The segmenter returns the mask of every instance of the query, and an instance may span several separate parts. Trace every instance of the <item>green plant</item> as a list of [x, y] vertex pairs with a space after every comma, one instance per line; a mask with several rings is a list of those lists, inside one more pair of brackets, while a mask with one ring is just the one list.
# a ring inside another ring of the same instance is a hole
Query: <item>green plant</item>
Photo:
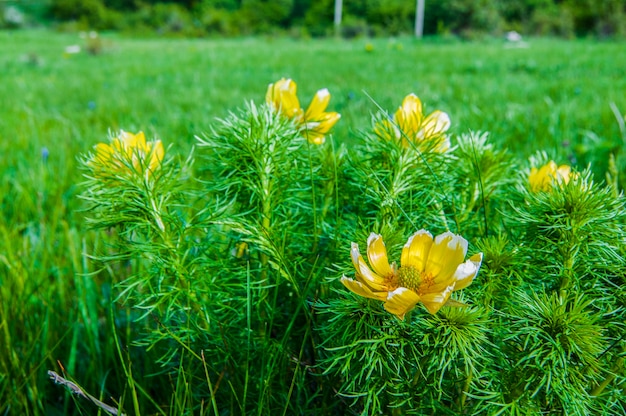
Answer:
[[[87, 173], [85, 192], [91, 226], [115, 232], [115, 245], [94, 257], [109, 268], [130, 267], [129, 273], [117, 283], [118, 300], [135, 312], [134, 325], [142, 324], [133, 345], [156, 352], [163, 374], [176, 379], [170, 413], [315, 413], [330, 406], [332, 390], [345, 399], [343, 410], [363, 414], [482, 413], [529, 411], [580, 414], [613, 412], [623, 405], [606, 386], [622, 383], [621, 361], [624, 337], [622, 296], [624, 253], [615, 243], [625, 238], [624, 198], [608, 185], [594, 183], [590, 171], [575, 172], [540, 153], [530, 160], [530, 168], [510, 177], [510, 162], [488, 142], [488, 135], [470, 132], [451, 143], [449, 115], [437, 110], [425, 116], [420, 99], [411, 93], [391, 119], [380, 111], [344, 165], [342, 152], [310, 132], [319, 126], [310, 108], [301, 116], [293, 81], [284, 79], [268, 87], [267, 104], [250, 103], [221, 120], [198, 139], [199, 158], [191, 169], [192, 156], [178, 161], [165, 153], [162, 143], [124, 132], [82, 159]], [[139, 394], [165, 413], [165, 403], [152, 398], [137, 381], [129, 400], [140, 414]], [[311, 103], [324, 121], [331, 113], [324, 113], [327, 100]], [[361, 241], [367, 233], [367, 263], [354, 240]], [[479, 274], [485, 253], [476, 252], [475, 245], [486, 250], [485, 277]], [[347, 193], [353, 206], [344, 204], [338, 195]], [[507, 283], [490, 283], [490, 279], [515, 278]], [[417, 228], [446, 231], [436, 236]], [[346, 245], [352, 240], [350, 270]], [[350, 291], [337, 289], [337, 279]]]

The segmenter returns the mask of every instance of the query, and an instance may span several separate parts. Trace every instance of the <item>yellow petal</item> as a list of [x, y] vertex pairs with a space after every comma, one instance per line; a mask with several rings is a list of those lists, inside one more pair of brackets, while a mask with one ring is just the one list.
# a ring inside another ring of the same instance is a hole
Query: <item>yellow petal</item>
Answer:
[[111, 149], [112, 147], [114, 153], [120, 153], [125, 152], [125, 146], [124, 141], [123, 141], [118, 138], [114, 138], [111, 142]]
[[344, 285], [347, 288], [357, 295], [378, 300], [384, 301], [387, 297], [387, 292], [374, 292], [365, 285], [358, 281], [349, 278], [345, 276], [342, 276], [341, 281]]
[[395, 113], [395, 120], [400, 130], [406, 134], [411, 140], [416, 135], [421, 124], [423, 116], [422, 111], [422, 104], [420, 99], [414, 94], [410, 94], [404, 98], [402, 105]]
[[559, 166], [556, 172], [556, 178], [557, 182], [566, 184], [569, 182], [571, 173], [571, 167], [567, 165], [563, 165]]
[[98, 143], [95, 147], [95, 160], [99, 163], [104, 164], [108, 162], [111, 158], [114, 152], [113, 148], [109, 145], [104, 143]]
[[163, 159], [164, 155], [164, 148], [162, 143], [159, 139], [149, 145], [150, 160], [149, 167], [150, 170], [155, 170], [161, 163]]
[[148, 149], [144, 133], [145, 132], [141, 131], [135, 135], [135, 145], [139, 150], [145, 152], [143, 153], [148, 153]]
[[355, 267], [356, 271], [360, 273], [360, 258], [363, 258], [360, 254], [359, 248], [357, 243], [352, 242], [351, 245], [351, 251], [350, 253], [354, 268]]
[[554, 161], [550, 161], [545, 165], [538, 169], [534, 167], [531, 170], [529, 177], [529, 183], [531, 191], [535, 192], [542, 191], [549, 191], [552, 185], [553, 179], [557, 173], [557, 166]]
[[423, 110], [422, 109], [422, 102], [413, 92], [405, 97], [402, 103], [401, 110], [406, 114], [422, 114]]
[[540, 178], [539, 180], [538, 174], [538, 170], [536, 167], [532, 167], [529, 174], [529, 186], [531, 190], [531, 191], [535, 192], [541, 189]]
[[425, 269], [426, 273], [434, 277], [434, 282], [439, 283], [448, 279], [453, 275], [459, 264], [463, 262], [467, 249], [468, 243], [463, 237], [456, 235], [450, 232], [446, 232], [436, 237], [429, 253]]
[[477, 274], [480, 267], [482, 263], [483, 257], [483, 253], [477, 253], [469, 258], [466, 262], [459, 265], [457, 269], [454, 274], [454, 279], [456, 282], [454, 289], [456, 291], [464, 288], [470, 285]]
[[278, 106], [279, 110], [289, 118], [294, 119], [300, 121], [302, 114], [302, 110], [300, 107], [299, 101], [296, 95], [287, 90], [282, 90], [280, 94], [280, 105]]
[[440, 139], [439, 143], [434, 150], [440, 153], [444, 153], [448, 151], [450, 148], [450, 141], [449, 136], [445, 135]]
[[289, 118], [297, 118], [302, 112], [296, 93], [297, 89], [297, 84], [292, 80], [283, 78], [275, 83], [269, 85], [266, 94], [266, 102]]
[[297, 94], [297, 84], [290, 78], [288, 79], [283, 78], [277, 82], [278, 89], [282, 91], [288, 91], [290, 94], [295, 95]]
[[322, 134], [316, 131], [310, 130], [305, 130], [304, 135], [305, 138], [311, 143], [317, 145], [322, 145], [325, 141], [325, 136]]
[[334, 112], [329, 112], [323, 114], [318, 121], [320, 121], [316, 129], [320, 134], [325, 134], [338, 122], [341, 117], [340, 113]]
[[377, 274], [383, 276], [389, 276], [393, 274], [393, 272], [389, 263], [386, 248], [382, 236], [378, 234], [371, 233], [367, 241], [367, 252], [369, 263]]
[[419, 272], [425, 271], [426, 264], [433, 241], [433, 237], [431, 233], [423, 229], [413, 234], [408, 240], [406, 244], [404, 245], [401, 256], [401, 267], [411, 266], [415, 267]]
[[314, 96], [306, 112], [304, 117], [306, 121], [316, 121], [323, 116], [324, 111], [327, 107], [331, 97], [328, 89], [325, 88], [318, 91]]
[[441, 134], [446, 132], [449, 128], [451, 123], [448, 114], [442, 111], [436, 110], [428, 116], [424, 120], [421, 128], [417, 135], [418, 138], [422, 138], [427, 139]]
[[403, 320], [406, 313], [413, 309], [420, 300], [420, 296], [416, 293], [407, 288], [401, 287], [389, 292], [384, 306], [387, 311], [397, 316]]
[[392, 119], [385, 118], [376, 123], [374, 127], [374, 132], [378, 137], [386, 140], [390, 140], [395, 138], [397, 139], [401, 137], [400, 131], [391, 120]]
[[[119, 135], [118, 139], [123, 148], [128, 149], [139, 147], [143, 144], [142, 150], [144, 150], [145, 146], [145, 137], [141, 131], [137, 134], [130, 133], [122, 130]], [[141, 141], [143, 138], [143, 143]]]
[[148, 153], [148, 148], [146, 142], [144, 133], [140, 132], [136, 134], [131, 133], [121, 130], [118, 138], [114, 139], [112, 145], [120, 154], [124, 158], [133, 160], [133, 165], [138, 169], [140, 164], [138, 157], [141, 157]]
[[419, 288], [419, 291], [422, 295], [436, 293], [440, 293], [445, 290], [449, 286], [456, 286], [456, 281], [453, 273], [446, 277], [441, 277], [427, 283], [422, 283]]
[[451, 294], [454, 289], [454, 285], [452, 285], [447, 287], [444, 291], [436, 293], [431, 293], [423, 295], [420, 300], [424, 305], [429, 312], [429, 313], [433, 314], [437, 313], [440, 309], [448, 300]]
[[269, 104], [275, 105], [277, 108], [280, 104], [280, 99], [281, 91], [286, 89], [287, 90], [292, 91], [293, 94], [296, 94], [296, 90], [297, 86], [291, 79], [282, 78], [274, 83], [269, 84], [266, 94], [266, 102]]
[[332, 128], [341, 117], [339, 113], [331, 112], [333, 113], [325, 113], [316, 121], [309, 121], [303, 124], [303, 134], [308, 140], [310, 142], [318, 145], [324, 143], [325, 139], [324, 135]]
[[121, 130], [117, 138], [119, 140], [120, 140], [122, 145], [134, 143], [135, 135], [129, 132], [127, 132], [123, 130]]
[[275, 91], [276, 91], [274, 83], [270, 83], [268, 86], [265, 99], [266, 103], [274, 107], [275, 109], [276, 105], [276, 98]]
[[373, 291], [379, 292], [386, 291], [388, 286], [384, 278], [372, 272], [359, 252], [358, 244], [352, 242], [351, 251], [351, 255], [352, 261], [357, 273], [356, 277], [358, 280], [366, 285]]

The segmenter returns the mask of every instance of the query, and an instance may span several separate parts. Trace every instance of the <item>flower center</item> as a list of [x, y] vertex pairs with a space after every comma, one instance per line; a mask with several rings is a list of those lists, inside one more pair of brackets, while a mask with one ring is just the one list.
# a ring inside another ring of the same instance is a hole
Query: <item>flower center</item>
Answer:
[[423, 292], [434, 283], [432, 274], [420, 271], [413, 266], [403, 266], [398, 271], [398, 280], [399, 286], [407, 288], [420, 295], [423, 295]]
[[412, 266], [402, 266], [398, 271], [399, 284], [401, 287], [405, 287], [417, 293], [421, 283], [422, 283], [422, 273]]

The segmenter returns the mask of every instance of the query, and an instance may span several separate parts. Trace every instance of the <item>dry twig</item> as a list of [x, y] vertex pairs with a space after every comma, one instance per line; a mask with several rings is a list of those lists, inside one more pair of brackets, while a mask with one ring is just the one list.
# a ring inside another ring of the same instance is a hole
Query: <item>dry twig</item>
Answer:
[[84, 398], [90, 401], [108, 413], [114, 416], [125, 416], [125, 413], [120, 413], [118, 409], [108, 405], [97, 399], [88, 393], [83, 390], [80, 386], [75, 383], [64, 378], [54, 371], [49, 370], [48, 374], [55, 384], [59, 384], [64, 386], [69, 389], [71, 393]]

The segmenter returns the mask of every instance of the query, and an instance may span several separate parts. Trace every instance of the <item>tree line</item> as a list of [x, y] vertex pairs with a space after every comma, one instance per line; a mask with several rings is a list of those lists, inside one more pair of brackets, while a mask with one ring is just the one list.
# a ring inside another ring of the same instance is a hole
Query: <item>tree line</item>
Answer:
[[[144, 32], [188, 36], [224, 35], [229, 36], [282, 33], [297, 36], [329, 36], [337, 33], [345, 37], [366, 36], [391, 36], [414, 33], [416, 0], [343, 0], [343, 11], [340, 27], [334, 24], [335, 0], [171, 0], [166, 2], [157, 0], [35, 0], [30, 2], [12, 1], [0, 3], [1, 15], [0, 26], [9, 27], [36, 21], [68, 28]], [[626, 35], [626, 0], [425, 0], [425, 17], [423, 30], [425, 35], [443, 35], [452, 34], [467, 37], [494, 35], [513, 30], [526, 34], [569, 37], [580, 36], [615, 36], [622, 37]], [[16, 13], [21, 13], [22, 19], [15, 22]]]

